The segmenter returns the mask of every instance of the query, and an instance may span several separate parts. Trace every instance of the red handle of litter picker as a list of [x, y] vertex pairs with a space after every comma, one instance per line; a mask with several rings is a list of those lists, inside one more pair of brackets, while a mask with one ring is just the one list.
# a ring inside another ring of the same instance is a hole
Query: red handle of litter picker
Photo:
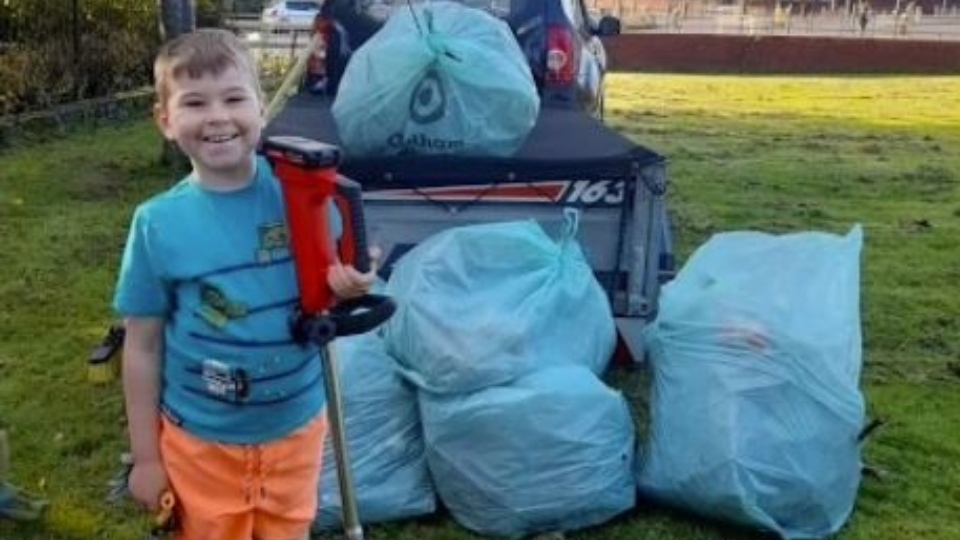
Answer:
[[[337, 174], [337, 166], [340, 161], [340, 151], [338, 147], [302, 137], [274, 136], [267, 139], [263, 144], [262, 150], [274, 167], [274, 171], [281, 184], [286, 211], [291, 247], [296, 266], [302, 312], [307, 315], [319, 314], [333, 307], [337, 300], [327, 283], [329, 267], [338, 260], [364, 273], [370, 268], [362, 206], [362, 192], [359, 184]], [[337, 243], [331, 228], [331, 200], [344, 218], [341, 238]]]

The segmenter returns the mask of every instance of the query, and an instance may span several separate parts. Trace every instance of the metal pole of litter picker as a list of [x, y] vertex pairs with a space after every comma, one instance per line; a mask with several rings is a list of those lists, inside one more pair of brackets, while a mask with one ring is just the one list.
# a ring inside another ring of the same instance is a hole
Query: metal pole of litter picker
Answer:
[[363, 529], [359, 519], [352, 474], [350, 466], [342, 408], [342, 401], [335, 348], [332, 341], [324, 345], [322, 359], [326, 392], [328, 421], [334, 451], [341, 502], [343, 527], [347, 540], [363, 540], [364, 536]]

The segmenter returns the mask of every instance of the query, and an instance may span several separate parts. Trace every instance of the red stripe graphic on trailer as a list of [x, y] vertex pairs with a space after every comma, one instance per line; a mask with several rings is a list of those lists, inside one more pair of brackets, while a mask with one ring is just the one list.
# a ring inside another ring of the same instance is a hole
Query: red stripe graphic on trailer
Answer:
[[415, 200], [458, 201], [519, 202], [559, 202], [569, 185], [569, 181], [550, 181], [552, 182], [520, 183], [506, 183], [481, 185], [428, 187], [416, 189], [393, 189], [364, 192], [364, 200], [387, 200], [402, 201]]

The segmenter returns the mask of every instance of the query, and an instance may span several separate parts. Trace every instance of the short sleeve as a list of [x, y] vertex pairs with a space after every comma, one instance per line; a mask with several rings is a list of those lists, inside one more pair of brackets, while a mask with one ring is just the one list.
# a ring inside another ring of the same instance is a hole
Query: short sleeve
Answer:
[[171, 305], [168, 284], [163, 278], [157, 262], [163, 259], [156, 256], [159, 249], [157, 234], [152, 225], [146, 206], [140, 206], [135, 213], [130, 228], [121, 264], [113, 302], [113, 307], [120, 316], [164, 316], [169, 312]]

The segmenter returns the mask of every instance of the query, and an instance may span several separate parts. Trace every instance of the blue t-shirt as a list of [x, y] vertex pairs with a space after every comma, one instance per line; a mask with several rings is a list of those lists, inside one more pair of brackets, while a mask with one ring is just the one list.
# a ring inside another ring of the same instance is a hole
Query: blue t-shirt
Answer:
[[[307, 423], [319, 413], [325, 401], [319, 349], [313, 345], [301, 346], [292, 341], [289, 324], [299, 300], [296, 272], [289, 248], [282, 193], [268, 162], [259, 158], [253, 183], [239, 191], [211, 192], [189, 177], [139, 206], [134, 215], [122, 263], [113, 305], [121, 316], [165, 318], [161, 397], [161, 406], [165, 414], [189, 432], [203, 439], [236, 444], [254, 444], [281, 438]], [[339, 215], [330, 218], [339, 226]]]

